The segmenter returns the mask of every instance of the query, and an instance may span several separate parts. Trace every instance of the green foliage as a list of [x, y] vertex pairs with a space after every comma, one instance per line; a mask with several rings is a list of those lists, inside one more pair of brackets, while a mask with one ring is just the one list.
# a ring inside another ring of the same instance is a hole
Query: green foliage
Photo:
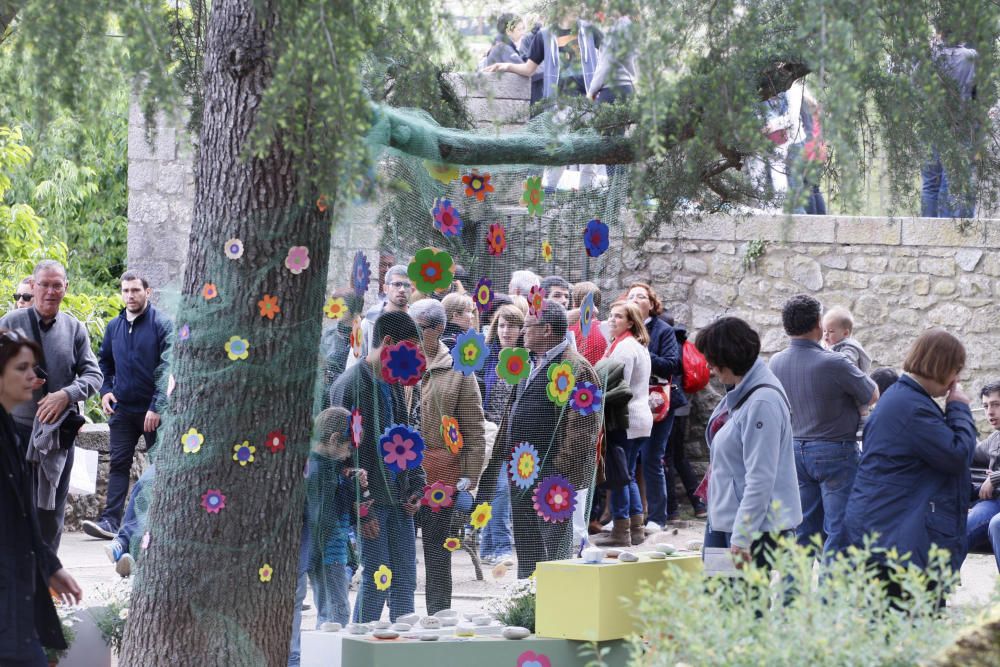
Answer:
[[498, 620], [506, 626], [517, 626], [526, 628], [535, 633], [535, 621], [536, 595], [534, 577], [520, 581], [512, 587], [504, 598], [496, 602], [493, 610]]
[[639, 638], [633, 639], [633, 665], [673, 667], [678, 664], [705, 665], [831, 666], [850, 665], [921, 665], [949, 643], [978, 610], [967, 608], [938, 609], [939, 594], [928, 590], [929, 582], [938, 582], [937, 591], [952, 589], [959, 579], [950, 569], [948, 553], [935, 548], [926, 571], [908, 566], [893, 553], [883, 554], [893, 566], [893, 576], [908, 598], [895, 609], [869, 563], [874, 550], [852, 548], [848, 554], [823, 567], [820, 578], [814, 570], [817, 547], [802, 548], [792, 539], [783, 542], [773, 566], [782, 576], [772, 578], [769, 572], [749, 566], [734, 578], [709, 577], [669, 567], [662, 581], [640, 593], [634, 612], [639, 621]]

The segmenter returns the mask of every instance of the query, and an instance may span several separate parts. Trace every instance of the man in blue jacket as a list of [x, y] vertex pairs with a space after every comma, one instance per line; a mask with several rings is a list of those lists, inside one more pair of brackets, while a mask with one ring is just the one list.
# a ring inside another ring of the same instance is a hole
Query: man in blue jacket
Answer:
[[146, 279], [132, 270], [121, 276], [121, 294], [126, 306], [117, 317], [108, 324], [99, 354], [99, 364], [104, 376], [101, 392], [103, 410], [109, 417], [111, 457], [106, 506], [98, 521], [83, 521], [83, 531], [93, 537], [111, 540], [117, 534], [128, 490], [130, 472], [138, 439], [144, 436], [148, 451], [154, 444], [165, 397], [158, 386], [165, 368], [171, 325], [167, 318], [153, 307], [149, 300], [152, 291]]

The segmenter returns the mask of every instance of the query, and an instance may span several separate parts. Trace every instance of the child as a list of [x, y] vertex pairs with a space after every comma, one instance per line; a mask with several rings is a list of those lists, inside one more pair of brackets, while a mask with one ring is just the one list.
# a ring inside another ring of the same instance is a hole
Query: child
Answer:
[[828, 310], [822, 319], [823, 340], [830, 349], [843, 354], [863, 372], [868, 374], [871, 364], [871, 359], [862, 346], [856, 339], [852, 337], [854, 323], [851, 313], [845, 308], [837, 306]]
[[292, 642], [289, 667], [299, 665], [299, 647], [302, 603], [306, 592], [306, 573], [311, 581], [317, 612], [317, 627], [327, 622], [348, 623], [350, 614], [348, 594], [349, 578], [347, 572], [350, 517], [355, 496], [355, 479], [360, 489], [367, 489], [367, 476], [363, 470], [351, 466], [352, 447], [349, 433], [350, 413], [342, 407], [331, 407], [321, 412], [316, 419], [316, 442], [309, 457], [306, 479], [306, 499]]
[[104, 548], [107, 556], [115, 566], [116, 571], [122, 578], [130, 576], [136, 564], [133, 552], [138, 555], [140, 542], [134, 538], [144, 535], [151, 491], [150, 486], [155, 478], [155, 464], [151, 464], [142, 474], [134, 485], [117, 536]]

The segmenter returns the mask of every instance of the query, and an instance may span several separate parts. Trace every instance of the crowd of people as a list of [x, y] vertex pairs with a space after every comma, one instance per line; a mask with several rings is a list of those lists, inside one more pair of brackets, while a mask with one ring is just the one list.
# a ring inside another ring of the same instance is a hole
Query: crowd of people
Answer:
[[[387, 608], [392, 620], [414, 613], [419, 561], [425, 569], [427, 614], [452, 606], [452, 553], [462, 548], [489, 565], [515, 561], [518, 578], [530, 577], [539, 562], [571, 557], [587, 544], [632, 547], [679, 515], [672, 469], [680, 476], [696, 517], [707, 517], [704, 545], [729, 549], [737, 563], [765, 564], [784, 536], [818, 546], [817, 556], [827, 560], [876, 533], [875, 546], [908, 554], [912, 565], [926, 567], [931, 545], [947, 548], [956, 571], [971, 547], [1000, 553], [1000, 382], [984, 384], [980, 394], [993, 433], [978, 445], [969, 397], [957, 382], [967, 357], [960, 341], [941, 329], [928, 329], [912, 344], [899, 375], [891, 368], [876, 368], [857, 337], [851, 312], [800, 294], [787, 300], [781, 315], [789, 346], [766, 361], [760, 355], [760, 337], [748, 323], [725, 316], [700, 329], [692, 346], [683, 327], [672, 321], [652, 284], [636, 282], [619, 291], [604, 315], [602, 293], [596, 284], [514, 270], [507, 288], [482, 307], [457, 280], [445, 296], [417, 293], [403, 264], [385, 270], [377, 304], [331, 326], [324, 337], [324, 396], [307, 469], [296, 622], [310, 584], [320, 624], [377, 621]], [[14, 296], [17, 308], [0, 318], [0, 439], [4, 486], [4, 573], [25, 572], [7, 594], [34, 600], [37, 611], [21, 607], [12, 641], [0, 644], [0, 656], [36, 663], [41, 643], [57, 645], [48, 587], [74, 600], [83, 594], [56, 558], [82, 401], [97, 392], [111, 425], [111, 468], [105, 509], [83, 525], [88, 535], [108, 540], [108, 554], [122, 576], [132, 573], [156, 466], [147, 469], [126, 501], [131, 464], [139, 438], [153, 446], [159, 426], [172, 325], [150, 302], [151, 288], [141, 275], [128, 271], [119, 281], [125, 308], [109, 325], [96, 358], [82, 323], [59, 309], [68, 284], [65, 268], [44, 260]], [[700, 484], [684, 453], [689, 377], [702, 364], [726, 390], [706, 423], [709, 470]], [[360, 567], [363, 573], [353, 611], [348, 596], [351, 576]], [[875, 561], [873, 566], [895, 595], [889, 564]], [[291, 665], [299, 658], [295, 632]]]

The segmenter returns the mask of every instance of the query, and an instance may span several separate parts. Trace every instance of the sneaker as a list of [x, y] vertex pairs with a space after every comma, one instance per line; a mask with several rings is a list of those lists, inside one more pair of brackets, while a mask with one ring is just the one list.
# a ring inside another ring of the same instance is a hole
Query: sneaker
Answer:
[[699, 503], [694, 506], [694, 514], [695, 518], [702, 519], [707, 518], [707, 506], [703, 503]]
[[82, 522], [82, 530], [89, 536], [100, 539], [113, 540], [117, 534], [117, 528], [111, 525], [107, 519], [101, 519], [95, 522], [88, 520]]
[[105, 547], [105, 552], [112, 564], [116, 564], [127, 551], [126, 547], [121, 540], [114, 538], [110, 544]]
[[135, 561], [129, 552], [124, 552], [116, 564], [115, 570], [123, 578], [130, 576], [135, 565]]

